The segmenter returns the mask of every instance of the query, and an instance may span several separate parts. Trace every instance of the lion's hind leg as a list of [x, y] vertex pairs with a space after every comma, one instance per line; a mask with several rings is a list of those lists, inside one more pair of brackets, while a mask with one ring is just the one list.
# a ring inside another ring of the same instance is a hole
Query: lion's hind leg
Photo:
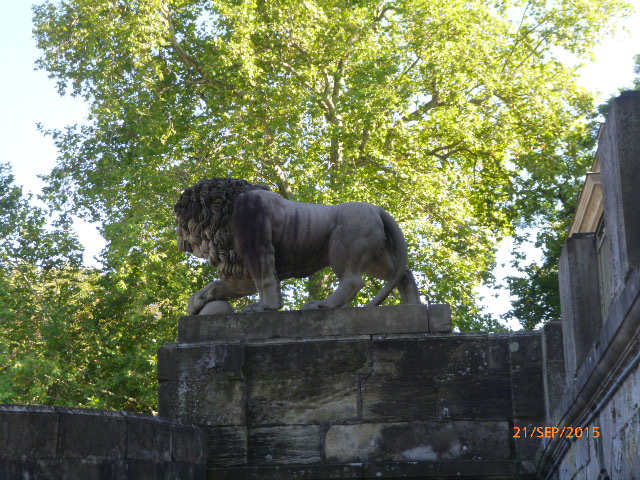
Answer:
[[362, 288], [364, 284], [362, 277], [362, 273], [359, 274], [353, 271], [349, 271], [342, 274], [339, 278], [339, 284], [336, 290], [324, 300], [313, 301], [302, 306], [302, 309], [328, 308], [335, 308], [344, 306], [351, 302]]
[[[348, 223], [335, 230], [330, 241], [329, 254], [329, 262], [339, 280], [339, 284], [335, 291], [322, 301], [313, 301], [302, 308], [335, 308], [347, 305], [355, 298], [364, 285], [363, 276], [365, 268], [371, 261], [373, 256], [372, 252], [379, 250], [384, 244], [384, 231], [374, 222], [377, 218], [372, 214], [373, 219], [367, 219], [367, 211], [355, 210], [353, 216], [359, 215], [364, 220], [362, 225], [356, 222]], [[363, 225], [369, 227], [363, 229]]]
[[[403, 304], [420, 304], [420, 294], [414, 277], [410, 269], [407, 268], [397, 285], [401, 298]], [[365, 270], [365, 272], [381, 280], [387, 281], [391, 278], [394, 269], [394, 265], [392, 257], [386, 250], [382, 255], [377, 255], [374, 261], [369, 264]]]
[[417, 284], [413, 275], [410, 269], [406, 269], [402, 278], [398, 284], [398, 288], [401, 295], [402, 303], [407, 304], [420, 304], [420, 296]]

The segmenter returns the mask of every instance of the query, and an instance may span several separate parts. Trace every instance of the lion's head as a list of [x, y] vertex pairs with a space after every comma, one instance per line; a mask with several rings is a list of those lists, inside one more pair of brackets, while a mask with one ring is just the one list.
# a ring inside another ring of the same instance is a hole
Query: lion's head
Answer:
[[175, 207], [177, 223], [178, 246], [181, 251], [190, 252], [202, 258], [208, 259], [212, 265], [218, 269], [222, 277], [230, 277], [241, 278], [247, 276], [243, 260], [235, 249], [234, 240], [230, 225], [234, 202], [238, 195], [255, 189], [270, 190], [265, 186], [252, 184], [244, 180], [231, 178], [214, 178], [201, 181], [183, 192]]

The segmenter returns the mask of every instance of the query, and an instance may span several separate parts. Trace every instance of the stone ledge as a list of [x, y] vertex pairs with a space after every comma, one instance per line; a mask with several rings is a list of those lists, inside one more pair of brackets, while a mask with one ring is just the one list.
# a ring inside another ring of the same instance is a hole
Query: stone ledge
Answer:
[[205, 434], [197, 427], [161, 418], [124, 412], [62, 407], [9, 405], [0, 405], [0, 479], [32, 478], [49, 479], [112, 478], [116, 479], [169, 478], [198, 479], [204, 478], [205, 460]]
[[202, 315], [182, 317], [179, 322], [178, 335], [178, 343], [221, 342], [247, 342], [259, 340], [288, 339], [306, 339], [370, 335], [397, 335], [435, 333], [449, 333], [452, 329], [450, 305], [396, 305], [394, 306], [338, 308], [333, 309], [285, 311], [212, 315]]
[[431, 479], [462, 478], [492, 480], [533, 480], [537, 478], [525, 464], [515, 460], [496, 461], [475, 460], [471, 461], [421, 462], [402, 462], [359, 464], [318, 465], [302, 465], [269, 467], [211, 468], [207, 469], [207, 480], [294, 480], [304, 479], [308, 480], [400, 478]]

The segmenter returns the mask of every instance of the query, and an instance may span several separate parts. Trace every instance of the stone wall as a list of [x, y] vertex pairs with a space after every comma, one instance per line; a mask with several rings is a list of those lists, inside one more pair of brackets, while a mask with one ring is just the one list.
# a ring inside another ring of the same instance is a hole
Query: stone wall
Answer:
[[59, 407], [0, 405], [0, 480], [26, 479], [49, 480], [115, 480], [176, 479], [189, 480], [204, 479], [204, 438], [201, 431], [195, 427], [153, 417], [121, 412]]
[[[603, 479], [607, 476], [612, 479], [637, 479], [640, 472], [640, 370], [637, 365], [621, 386], [591, 421], [586, 426], [584, 438], [573, 441], [559, 463], [555, 474], [557, 479], [573, 479], [578, 475], [582, 478], [593, 479]], [[600, 435], [596, 439], [593, 433], [598, 431]]]
[[401, 306], [291, 312], [186, 317], [180, 320], [179, 343], [165, 345], [159, 352], [160, 412], [163, 416], [201, 425], [207, 434], [208, 478], [381, 478], [447, 476], [474, 478], [533, 478], [533, 459], [540, 440], [514, 437], [514, 426], [531, 428], [543, 423], [545, 409], [541, 333], [537, 332], [506, 335], [443, 333], [450, 330], [450, 315], [447, 306]]

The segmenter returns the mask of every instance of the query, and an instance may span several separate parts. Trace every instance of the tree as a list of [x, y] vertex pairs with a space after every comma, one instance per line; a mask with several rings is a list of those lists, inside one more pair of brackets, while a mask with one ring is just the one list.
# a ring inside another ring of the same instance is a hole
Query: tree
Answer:
[[175, 339], [177, 309], [171, 305], [184, 305], [187, 287], [175, 288], [173, 284], [161, 280], [150, 268], [161, 254], [145, 254], [144, 269], [135, 264], [142, 256], [141, 251], [131, 252], [127, 268], [111, 269], [107, 258], [103, 272], [81, 266], [81, 247], [72, 232], [70, 218], [62, 216], [49, 223], [51, 215], [15, 186], [8, 165], [0, 164], [0, 403], [47, 404], [132, 410], [149, 413], [157, 409], [156, 354], [162, 344]]
[[[562, 154], [588, 128], [583, 118], [593, 109], [592, 97], [575, 86], [575, 72], [556, 59], [560, 49], [585, 57], [602, 32], [625, 7], [619, 0], [565, 0], [549, 6], [545, 2], [388, 0], [282, 2], [214, 0], [71, 0], [63, 2], [48, 1], [35, 8], [35, 36], [43, 54], [38, 65], [57, 79], [60, 92], [84, 97], [92, 111], [87, 124], [49, 133], [56, 139], [61, 157], [48, 179], [49, 202], [57, 207], [103, 223], [109, 269], [119, 272], [134, 264], [180, 288], [202, 279], [194, 263], [176, 254], [171, 208], [181, 190], [204, 177], [229, 175], [266, 183], [288, 198], [313, 202], [360, 200], [380, 204], [401, 221], [412, 249], [412, 267], [429, 301], [452, 303], [456, 324], [465, 330], [498, 328], [498, 324], [481, 316], [475, 301], [477, 285], [489, 279], [497, 242], [525, 220], [542, 215], [560, 194], [563, 182], [587, 171], [583, 156]], [[290, 283], [290, 304], [302, 301], [302, 282]], [[142, 288], [141, 299], [150, 292]]]
[[49, 226], [47, 211], [31, 204], [33, 200], [30, 196], [24, 197], [20, 188], [13, 185], [13, 177], [7, 164], [0, 165], [0, 402], [22, 400], [26, 403], [37, 403], [54, 396], [55, 382], [64, 376], [59, 373], [63, 365], [49, 355], [53, 351], [64, 349], [64, 332], [68, 331], [65, 321], [68, 315], [78, 307], [77, 301], [78, 293], [82, 288], [76, 273], [81, 263], [81, 247], [73, 235], [68, 217], [59, 217]]
[[[556, 195], [544, 195], [540, 197], [552, 199], [552, 203], [547, 205], [547, 215], [525, 219], [521, 225], [522, 229], [528, 228], [536, 231], [535, 247], [541, 249], [543, 256], [542, 263], [528, 262], [522, 254], [516, 255], [513, 265], [520, 275], [509, 277], [507, 283], [512, 295], [516, 298], [512, 305], [512, 309], [504, 316], [508, 319], [518, 318], [523, 328], [531, 330], [550, 320], [559, 319], [561, 315], [558, 273], [557, 267], [562, 248], [573, 219], [577, 200], [584, 184], [584, 178], [577, 169], [572, 175], [565, 177], [555, 188]], [[600, 123], [607, 116], [616, 93], [599, 106], [589, 118], [590, 128], [578, 136], [574, 137], [562, 153], [574, 160], [573, 165], [588, 165], [592, 164]], [[629, 88], [622, 88], [618, 91], [640, 90], [640, 53], [635, 58], [634, 72], [637, 76]], [[522, 235], [517, 241], [520, 247], [529, 240]]]

